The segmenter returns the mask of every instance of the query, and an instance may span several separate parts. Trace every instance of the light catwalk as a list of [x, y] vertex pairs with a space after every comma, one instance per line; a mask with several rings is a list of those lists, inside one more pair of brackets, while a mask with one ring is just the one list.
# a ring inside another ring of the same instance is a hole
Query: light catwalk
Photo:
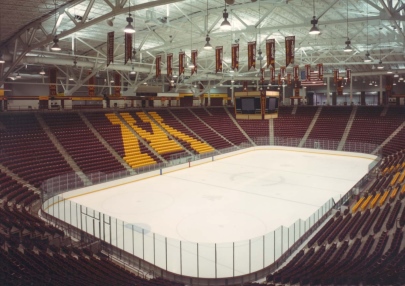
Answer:
[[[341, 156], [334, 154], [308, 152], [302, 150], [257, 150], [244, 153], [177, 171], [102, 190], [72, 198], [72, 203], [84, 206], [122, 221], [123, 228], [147, 235], [155, 234], [176, 241], [182, 241], [185, 248], [186, 243], [213, 244], [225, 245], [262, 237], [271, 232], [276, 231], [281, 226], [289, 227], [299, 220], [305, 221], [333, 198], [336, 201], [356, 184], [368, 171], [368, 166], [373, 161], [371, 157], [359, 156], [355, 153], [349, 156]], [[67, 214], [64, 206], [58, 206], [68, 221], [77, 221], [78, 212]], [[135, 251], [135, 246], [131, 246], [128, 252]], [[54, 213], [54, 205], [47, 210]], [[268, 263], [276, 258], [274, 254]], [[224, 275], [229, 272], [224, 268]], [[294, 237], [298, 236], [294, 229]], [[278, 250], [277, 257], [282, 253]], [[180, 269], [183, 274], [186, 269]], [[190, 276], [195, 272], [190, 270]]]

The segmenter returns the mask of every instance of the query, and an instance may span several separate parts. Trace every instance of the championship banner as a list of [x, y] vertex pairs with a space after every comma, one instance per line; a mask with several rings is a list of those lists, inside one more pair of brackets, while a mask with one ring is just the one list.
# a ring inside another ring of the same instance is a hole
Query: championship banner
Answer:
[[195, 67], [191, 69], [191, 75], [194, 75], [192, 74], [197, 73], [197, 59], [198, 51], [196, 50], [192, 50], [191, 53], [191, 61], [194, 66]]
[[232, 60], [231, 67], [232, 69], [237, 71], [239, 67], [239, 44], [232, 44], [231, 50], [232, 56]]
[[285, 43], [286, 61], [286, 66], [287, 68], [289, 64], [294, 64], [295, 52], [295, 36], [289, 36], [285, 37]]
[[306, 77], [307, 80], [310, 80], [310, 76], [311, 66], [309, 65], [305, 65], [305, 69]]
[[260, 71], [260, 81], [262, 85], [264, 81], [264, 76], [265, 72], [264, 68], [261, 68]]
[[248, 42], [248, 72], [251, 68], [251, 67], [255, 68], [255, 64], [256, 46], [256, 41], [252, 42]]
[[266, 50], [267, 64], [267, 68], [270, 66], [272, 66], [273, 70], [275, 67], [275, 39], [270, 39], [266, 40]]
[[291, 84], [292, 82], [291, 78], [292, 79], [291, 73], [287, 73], [287, 84]]
[[130, 59], [132, 63], [132, 34], [128, 33], [125, 33], [125, 59], [124, 64], [126, 64]]
[[298, 81], [299, 79], [299, 66], [297, 65], [295, 65], [293, 69], [293, 73], [294, 81]]
[[158, 78], [161, 74], [161, 55], [157, 55], [155, 61], [155, 68], [156, 78]]
[[179, 52], [179, 77], [182, 74], [184, 74], [184, 67], [185, 53], [186, 52], [183, 51]]
[[[93, 76], [88, 79], [88, 96], [91, 97], [95, 96], [95, 77]], [[89, 75], [93, 72], [89, 70], [88, 72], [88, 76]]]
[[391, 97], [393, 93], [392, 88], [393, 90], [393, 77], [391, 75], [387, 75], [386, 78], [386, 83], [385, 87], [386, 91], [386, 96], [387, 98]]
[[337, 84], [336, 90], [337, 88], [337, 94], [338, 96], [342, 96], [343, 94], [343, 83], [342, 79], [338, 79], [337, 82], [336, 86]]
[[281, 86], [282, 84], [281, 74], [278, 74], [278, 85]]
[[273, 83], [275, 82], [275, 70], [276, 69], [272, 68], [270, 70], [270, 82]]
[[114, 91], [114, 96], [120, 96], [121, 94], [121, 77], [119, 73], [117, 72], [115, 72], [114, 77], [114, 86], [115, 84]]
[[340, 70], [336, 69], [333, 71], [334, 77], [334, 83], [337, 83], [338, 81], [339, 75], [339, 71]]
[[50, 68], [49, 73], [49, 80], [50, 78], [49, 85], [49, 96], [56, 96], [57, 94], [56, 84], [57, 80], [57, 69], [55, 68]]
[[170, 77], [172, 76], [173, 71], [172, 66], [173, 58], [173, 54], [171, 53], [169, 54], [167, 54], [167, 76]]
[[107, 66], [109, 66], [109, 64], [114, 62], [114, 32], [109, 32], [107, 35]]
[[319, 80], [323, 80], [323, 73], [324, 69], [323, 68], [323, 64], [321, 63], [317, 65], [318, 69], [318, 76]]
[[281, 80], [284, 80], [286, 75], [286, 68], [287, 67], [284, 66], [280, 67], [280, 76]]
[[221, 72], [222, 72], [222, 68], [223, 52], [223, 48], [222, 46], [218, 46], [217, 48], [216, 46], [216, 56], [215, 54], [216, 60], [216, 73]]
[[350, 83], [351, 79], [351, 69], [346, 69], [346, 71], [347, 83]]
[[294, 88], [294, 97], [299, 97], [300, 95], [300, 88]]

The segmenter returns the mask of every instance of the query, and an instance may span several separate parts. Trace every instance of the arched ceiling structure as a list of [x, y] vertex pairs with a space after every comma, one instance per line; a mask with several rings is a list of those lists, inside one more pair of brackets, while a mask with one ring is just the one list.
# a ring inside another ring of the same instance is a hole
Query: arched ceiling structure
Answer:
[[[32, 82], [42, 82], [46, 76], [38, 75], [42, 68], [57, 67], [60, 81], [73, 77], [68, 92], [72, 93], [87, 81], [89, 74], [108, 79], [113, 70], [120, 72], [122, 76], [134, 89], [145, 81], [167, 82], [169, 78], [154, 79], [155, 55], [162, 54], [162, 73], [165, 74], [166, 53], [174, 53], [173, 68], [177, 71], [179, 50], [184, 51], [189, 58], [191, 49], [198, 49], [198, 74], [190, 77], [190, 72], [186, 70], [186, 76], [178, 80], [180, 84], [211, 81], [223, 82], [232, 78], [245, 80], [257, 78], [257, 70], [247, 70], [247, 42], [256, 41], [264, 56], [263, 67], [266, 61], [265, 40], [271, 38], [276, 39], [276, 68], [285, 64], [284, 41], [286, 36], [296, 36], [295, 63], [300, 65], [324, 63], [325, 74], [333, 70], [350, 68], [355, 76], [371, 77], [389, 71], [405, 73], [404, 39], [405, 2], [398, 0], [255, 0], [227, 0], [231, 5], [226, 6], [232, 29], [225, 31], [221, 29], [225, 4], [224, 0], [72, 0], [68, 1], [52, 0], [2, 0], [0, 12], [0, 49], [5, 63], [1, 65], [0, 85], [13, 80]], [[132, 15], [136, 31], [134, 35], [135, 59], [124, 65], [124, 29], [129, 10]], [[207, 33], [210, 37], [212, 46], [224, 46], [224, 73], [215, 73], [215, 52], [204, 50]], [[115, 31], [115, 53], [114, 64], [106, 66], [107, 32]], [[231, 54], [231, 45], [237, 41], [240, 46], [240, 70], [230, 74]], [[319, 35], [309, 35], [313, 15], [318, 19]], [[50, 51], [55, 34], [59, 37], [60, 52]], [[345, 42], [349, 38], [354, 49], [350, 52], [344, 52]], [[368, 49], [372, 62], [363, 62]], [[380, 60], [384, 65], [384, 71], [376, 68]], [[133, 69], [137, 72], [135, 76], [128, 73]], [[17, 74], [21, 75], [22, 79], [16, 79]]]

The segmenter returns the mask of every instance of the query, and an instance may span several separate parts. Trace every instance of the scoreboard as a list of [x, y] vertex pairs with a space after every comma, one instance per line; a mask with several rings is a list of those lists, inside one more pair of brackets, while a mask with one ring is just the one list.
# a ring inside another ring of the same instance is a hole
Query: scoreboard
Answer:
[[235, 92], [235, 114], [238, 119], [259, 119], [276, 118], [278, 114], [279, 98], [279, 93], [274, 91], [268, 91], [263, 93], [259, 92]]

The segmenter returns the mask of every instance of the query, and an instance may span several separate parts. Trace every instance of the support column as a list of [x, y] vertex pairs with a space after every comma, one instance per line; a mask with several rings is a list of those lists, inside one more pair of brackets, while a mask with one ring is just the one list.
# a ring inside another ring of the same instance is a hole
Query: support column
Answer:
[[383, 79], [382, 75], [380, 75], [379, 90], [379, 105], [382, 104], [384, 104], [383, 97]]
[[353, 103], [353, 88], [352, 84], [353, 86], [353, 82], [354, 81], [350, 80], [350, 93], [349, 91], [350, 99], [350, 105], [354, 104]]
[[365, 96], [365, 91], [361, 91], [360, 100], [360, 104], [362, 105], [366, 105]]
[[337, 105], [337, 92], [332, 92], [332, 105], [335, 106]]
[[330, 92], [331, 94], [330, 89], [330, 77], [327, 77], [327, 88], [326, 103], [328, 105], [330, 105]]

